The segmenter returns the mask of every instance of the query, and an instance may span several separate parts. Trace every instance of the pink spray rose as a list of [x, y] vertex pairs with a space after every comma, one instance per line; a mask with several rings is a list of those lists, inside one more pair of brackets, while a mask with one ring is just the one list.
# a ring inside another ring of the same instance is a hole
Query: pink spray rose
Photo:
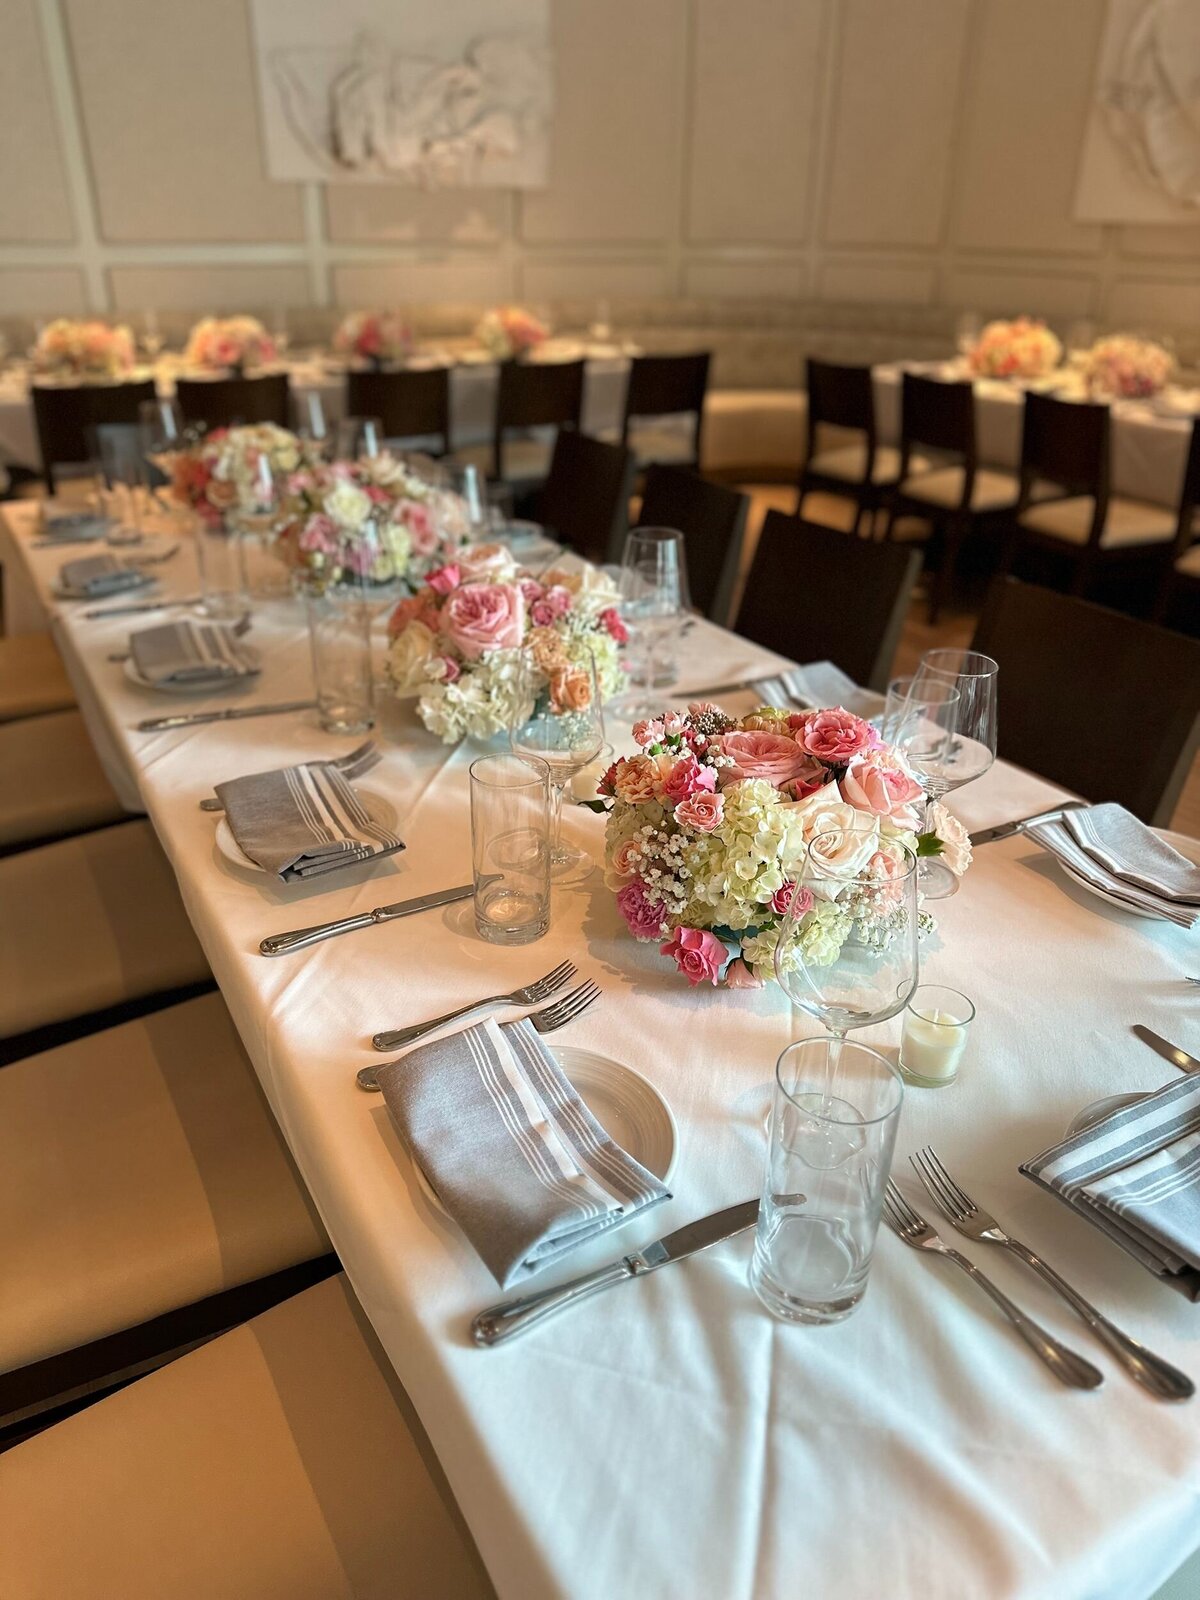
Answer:
[[726, 733], [714, 742], [725, 756], [732, 760], [733, 765], [721, 768], [721, 780], [723, 784], [749, 779], [765, 779], [778, 787], [807, 773], [811, 763], [804, 750], [793, 739], [781, 734], [755, 730]]
[[660, 946], [660, 954], [673, 957], [679, 971], [687, 978], [690, 985], [694, 986], [704, 981], [716, 984], [729, 958], [725, 945], [708, 929], [678, 928], [671, 938]]
[[459, 567], [452, 563], [438, 569], [430, 574], [426, 580], [428, 584], [438, 595], [446, 596], [459, 586], [461, 575]]
[[698, 790], [676, 804], [673, 817], [680, 826], [689, 827], [703, 833], [713, 832], [723, 820], [724, 797], [720, 792], [713, 793], [706, 790]]
[[711, 791], [715, 789], [717, 773], [714, 768], [700, 765], [693, 753], [689, 752], [675, 762], [663, 785], [664, 799], [677, 803], [700, 791]]
[[644, 747], [660, 742], [664, 735], [664, 726], [661, 719], [646, 719], [635, 724], [632, 731], [632, 737], [639, 746]]
[[840, 781], [839, 786], [843, 799], [856, 808], [892, 818], [905, 827], [915, 828], [920, 818], [914, 803], [923, 795], [920, 785], [900, 767], [893, 756], [880, 751], [869, 751], [853, 759]]
[[796, 916], [802, 916], [812, 909], [814, 898], [811, 891], [806, 887], [801, 887], [791, 880], [787, 880], [774, 894], [771, 901], [772, 910], [782, 917], [794, 906]]
[[623, 886], [616, 896], [618, 906], [633, 937], [641, 942], [660, 938], [663, 932], [664, 914], [662, 906], [648, 901], [644, 884], [639, 878]]
[[627, 628], [617, 609], [613, 607], [607, 607], [600, 613], [599, 620], [609, 634], [618, 645], [623, 645], [627, 643], [629, 637]]
[[804, 748], [811, 754], [830, 765], [845, 765], [856, 755], [871, 747], [874, 740], [873, 730], [866, 721], [841, 708], [820, 711], [808, 717], [800, 735]]
[[474, 583], [457, 590], [447, 599], [442, 614], [442, 624], [447, 634], [466, 660], [476, 660], [489, 650], [520, 647], [524, 633], [524, 599], [517, 585]]

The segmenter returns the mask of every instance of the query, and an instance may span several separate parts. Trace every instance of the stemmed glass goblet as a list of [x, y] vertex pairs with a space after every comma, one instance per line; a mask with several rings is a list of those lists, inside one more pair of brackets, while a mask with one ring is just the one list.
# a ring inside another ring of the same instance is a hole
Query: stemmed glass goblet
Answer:
[[[939, 802], [951, 784], [948, 775], [952, 764], [961, 707], [961, 695], [948, 681], [929, 677], [909, 676], [891, 682], [881, 720], [882, 738], [905, 756], [926, 797], [926, 819], [932, 804]], [[942, 863], [931, 857], [921, 857], [918, 873], [918, 886], [922, 899], [946, 899], [957, 891], [959, 879]]]
[[624, 708], [629, 715], [652, 715], [662, 707], [650, 698], [655, 687], [667, 687], [674, 681], [675, 664], [662, 664], [660, 656], [689, 605], [685, 546], [681, 532], [672, 529], [644, 527], [631, 530], [626, 541], [620, 576], [621, 614], [631, 633], [627, 654], [630, 682], [644, 693]]
[[[967, 648], [939, 648], [926, 651], [919, 664], [913, 693], [924, 698], [949, 685], [957, 694], [959, 701], [953, 737], [948, 746], [942, 775], [943, 793], [954, 790], [984, 775], [994, 763], [997, 749], [998, 713], [998, 663], [991, 657]], [[943, 863], [931, 863], [957, 887], [958, 880]]]
[[562, 839], [562, 812], [564, 793], [572, 778], [594, 762], [605, 742], [602, 702], [594, 659], [590, 658], [586, 667], [565, 667], [551, 671], [548, 682], [531, 661], [522, 668], [522, 703], [531, 708], [526, 718], [513, 724], [509, 736], [514, 754], [542, 759], [549, 768], [551, 789], [551, 878], [558, 884], [578, 883], [592, 871], [592, 859]]

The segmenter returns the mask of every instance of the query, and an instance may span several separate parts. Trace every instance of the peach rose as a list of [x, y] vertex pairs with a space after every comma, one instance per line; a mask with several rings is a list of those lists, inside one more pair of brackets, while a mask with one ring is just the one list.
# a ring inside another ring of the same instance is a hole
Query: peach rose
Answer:
[[840, 781], [840, 790], [843, 798], [857, 809], [888, 817], [906, 828], [915, 828], [919, 820], [919, 813], [914, 804], [923, 795], [920, 786], [910, 774], [904, 771], [894, 756], [882, 751], [869, 751], [853, 759]]
[[617, 798], [629, 804], [637, 805], [654, 800], [659, 790], [660, 775], [657, 763], [647, 756], [639, 754], [620, 763], [615, 776], [614, 785]]
[[447, 599], [442, 614], [442, 627], [466, 660], [477, 660], [487, 651], [504, 648], [515, 649], [521, 645], [524, 632], [524, 599], [517, 585], [472, 583], [456, 591]]
[[561, 710], [581, 710], [587, 707], [591, 700], [591, 684], [589, 674], [578, 668], [562, 668], [554, 671], [550, 677], [550, 693], [555, 708]]
[[705, 790], [698, 790], [678, 803], [674, 810], [674, 819], [680, 826], [692, 828], [703, 833], [713, 832], [723, 820], [724, 797], [720, 792], [714, 793]]
[[755, 730], [730, 732], [720, 736], [714, 743], [733, 765], [720, 768], [720, 781], [724, 784], [750, 779], [765, 779], [778, 787], [805, 774], [811, 766], [809, 756], [792, 739], [782, 734]]
[[641, 849], [637, 838], [630, 838], [622, 841], [614, 852], [611, 871], [619, 877], [627, 879], [634, 876], [641, 860]]

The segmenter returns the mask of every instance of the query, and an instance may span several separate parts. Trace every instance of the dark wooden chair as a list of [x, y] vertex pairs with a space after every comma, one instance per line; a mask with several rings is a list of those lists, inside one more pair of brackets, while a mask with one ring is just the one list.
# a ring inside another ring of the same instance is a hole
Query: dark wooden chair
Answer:
[[[710, 352], [690, 354], [636, 356], [631, 363], [622, 421], [621, 442], [633, 450], [640, 468], [656, 463], [687, 466], [700, 471], [703, 416], [710, 365]], [[644, 427], [645, 422], [675, 416], [692, 416], [690, 437], [664, 427]]]
[[655, 464], [647, 470], [638, 521], [641, 527], [660, 527], [678, 530], [684, 538], [691, 604], [720, 625], [727, 625], [739, 568], [749, 504], [747, 496], [725, 486], [710, 482], [682, 468]]
[[999, 755], [1095, 802], [1118, 801], [1149, 824], [1168, 824], [1200, 739], [1200, 642], [1083, 600], [1000, 576], [993, 582], [972, 646], [999, 661]]
[[449, 452], [450, 444], [449, 372], [446, 367], [426, 370], [352, 371], [347, 374], [345, 412], [348, 417], [376, 417], [381, 420], [385, 439], [408, 442], [418, 441], [426, 454], [441, 456]]
[[1200, 510], [1200, 418], [1193, 427], [1180, 498], [1176, 537], [1162, 573], [1154, 611], [1154, 620], [1180, 626], [1190, 633], [1200, 633], [1200, 530], [1197, 526], [1197, 514]]
[[920, 552], [894, 544], [860, 540], [847, 533], [771, 510], [765, 518], [735, 624], [738, 633], [799, 663], [830, 659], [859, 684], [881, 692], [886, 690], [896, 649], [920, 565]]
[[583, 556], [594, 561], [619, 560], [627, 525], [628, 504], [633, 486], [635, 463], [632, 453], [623, 446], [607, 443], [566, 427], [558, 432], [548, 476], [538, 499], [538, 520], [552, 533]]
[[530, 430], [580, 428], [585, 363], [580, 360], [562, 363], [505, 361], [499, 367], [491, 450], [455, 449], [455, 458], [463, 464], [476, 463], [493, 479], [525, 491], [546, 480], [553, 446]]
[[949, 596], [961, 542], [978, 521], [1011, 512], [1017, 501], [1020, 483], [1013, 474], [978, 466], [976, 447], [974, 391], [971, 382], [943, 382], [905, 372], [902, 383], [901, 433], [899, 482], [889, 504], [885, 538], [892, 538], [897, 516], [911, 514], [931, 521], [941, 545], [936, 577], [930, 589], [929, 620], [933, 625]]
[[285, 371], [252, 377], [245, 376], [213, 380], [179, 378], [176, 385], [176, 397], [186, 422], [211, 429], [270, 422], [285, 428], [291, 426], [289, 377]]
[[[857, 505], [856, 530], [865, 514], [870, 515], [884, 502], [900, 477], [900, 450], [878, 444], [871, 367], [838, 365], [808, 358], [806, 363], [807, 403], [808, 407], [806, 460], [801, 472], [796, 514], [801, 516], [805, 497], [817, 490], [853, 500]], [[862, 436], [856, 441], [821, 448], [821, 430], [832, 427]]]
[[[1069, 564], [1069, 593], [1084, 594], [1100, 565], [1163, 552], [1178, 532], [1176, 515], [1170, 508], [1111, 494], [1109, 481], [1110, 417], [1108, 405], [1070, 402], [1030, 392], [1025, 398], [1020, 473], [1020, 493], [1001, 568], [1006, 573], [1019, 555], [1032, 548], [1051, 552]], [[1057, 492], [1049, 498], [1044, 491], [1051, 484]]]
[[43, 476], [48, 494], [55, 494], [55, 466], [88, 464], [93, 460], [91, 431], [104, 424], [138, 424], [140, 404], [156, 397], [153, 379], [143, 381], [108, 385], [51, 386], [35, 384], [32, 388], [36, 426]]

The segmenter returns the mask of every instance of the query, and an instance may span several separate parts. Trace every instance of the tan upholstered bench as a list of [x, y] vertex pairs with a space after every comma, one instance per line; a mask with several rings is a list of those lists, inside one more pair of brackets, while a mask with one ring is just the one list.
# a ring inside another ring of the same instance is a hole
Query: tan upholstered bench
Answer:
[[16, 846], [33, 840], [56, 838], [122, 820], [127, 814], [99, 764], [79, 710], [71, 709], [0, 724], [0, 847]]
[[747, 390], [711, 390], [706, 401], [702, 442], [702, 469], [706, 475], [730, 482], [797, 482], [804, 454], [807, 411], [806, 397], [801, 390]]
[[71, 707], [75, 704], [75, 696], [52, 638], [48, 631], [0, 638], [0, 723]]

